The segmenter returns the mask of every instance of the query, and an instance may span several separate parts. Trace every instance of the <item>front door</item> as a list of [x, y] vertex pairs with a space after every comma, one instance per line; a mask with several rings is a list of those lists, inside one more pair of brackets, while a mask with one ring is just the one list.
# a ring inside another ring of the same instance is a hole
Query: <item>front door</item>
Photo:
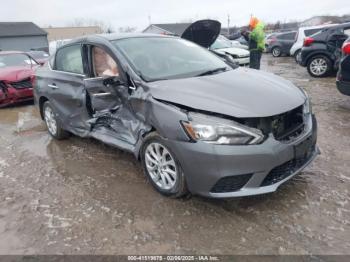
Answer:
[[105, 46], [100, 46], [93, 44], [87, 44], [86, 48], [89, 64], [90, 77], [84, 80], [84, 84], [86, 92], [86, 102], [89, 113], [91, 117], [89, 121], [91, 125], [91, 136], [110, 144], [117, 146], [124, 149], [132, 151], [134, 145], [135, 145], [138, 131], [135, 124], [138, 121], [130, 107], [128, 101], [129, 95], [127, 81], [122, 72], [117, 59], [111, 50]]

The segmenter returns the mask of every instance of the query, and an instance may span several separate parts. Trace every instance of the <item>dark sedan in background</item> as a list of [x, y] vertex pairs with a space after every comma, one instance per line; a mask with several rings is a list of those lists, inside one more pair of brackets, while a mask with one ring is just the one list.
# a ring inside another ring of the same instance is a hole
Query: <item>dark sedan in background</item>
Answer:
[[326, 76], [335, 71], [338, 70], [339, 63], [341, 56], [341, 47], [344, 42], [350, 35], [350, 22], [326, 28], [319, 32], [304, 39], [304, 43], [301, 52], [301, 59], [300, 64], [307, 68], [309, 74], [314, 77], [322, 77]]
[[272, 53], [273, 57], [278, 57], [282, 55], [290, 55], [290, 50], [295, 41], [295, 39], [297, 32], [293, 31], [291, 32], [286, 32], [282, 33], [274, 34], [267, 38], [266, 41], [267, 49], [266, 47], [267, 52]]
[[339, 64], [339, 68], [337, 76], [337, 87], [338, 89], [342, 94], [350, 96], [350, 36], [344, 43], [342, 49], [342, 57]]

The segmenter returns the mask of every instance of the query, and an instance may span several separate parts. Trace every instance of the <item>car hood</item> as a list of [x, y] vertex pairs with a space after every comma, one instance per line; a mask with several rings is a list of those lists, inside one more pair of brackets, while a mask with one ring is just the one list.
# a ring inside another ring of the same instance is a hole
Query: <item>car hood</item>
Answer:
[[249, 51], [246, 50], [241, 48], [231, 47], [229, 48], [215, 49], [212, 51], [223, 54], [229, 53], [228, 54], [240, 56], [249, 56]]
[[219, 35], [221, 30], [221, 23], [215, 20], [200, 20], [193, 23], [185, 30], [181, 36], [181, 38], [194, 42], [206, 48], [209, 48], [215, 41]]
[[12, 67], [8, 67], [0, 68], [0, 81], [11, 82], [17, 82], [30, 77], [32, 76], [34, 72], [32, 68], [28, 67], [14, 66]]
[[256, 70], [243, 68], [236, 69], [213, 75], [181, 79], [166, 80], [149, 83], [151, 94], [156, 99], [174, 103], [195, 109], [200, 110], [223, 114], [240, 118], [263, 117], [271, 116], [283, 113], [293, 109], [303, 104], [306, 98], [302, 91], [290, 82], [272, 74]]

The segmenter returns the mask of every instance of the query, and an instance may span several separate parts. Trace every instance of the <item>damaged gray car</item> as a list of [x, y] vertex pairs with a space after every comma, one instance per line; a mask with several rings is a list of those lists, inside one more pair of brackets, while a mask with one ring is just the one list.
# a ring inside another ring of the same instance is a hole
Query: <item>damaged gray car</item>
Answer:
[[35, 99], [51, 136], [58, 139], [66, 138], [69, 133], [82, 137], [92, 137], [112, 146], [131, 152], [141, 161], [145, 175], [157, 191], [166, 196], [179, 197], [189, 193], [216, 198], [222, 198], [262, 194], [272, 192], [311, 163], [319, 151], [316, 145], [317, 129], [316, 120], [311, 111], [309, 99], [305, 92], [284, 79], [268, 73], [244, 68], [231, 67], [215, 55], [199, 45], [184, 39], [168, 36], [137, 34], [87, 36], [73, 41], [58, 49], [47, 65], [36, 71]]

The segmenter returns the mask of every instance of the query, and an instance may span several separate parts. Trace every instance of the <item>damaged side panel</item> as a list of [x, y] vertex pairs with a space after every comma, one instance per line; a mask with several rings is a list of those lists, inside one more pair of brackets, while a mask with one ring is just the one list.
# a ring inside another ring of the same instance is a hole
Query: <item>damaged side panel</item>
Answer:
[[[153, 130], [155, 130], [162, 136], [167, 139], [174, 139], [182, 141], [188, 141], [188, 137], [181, 126], [180, 121], [187, 119], [187, 113], [172, 105], [161, 102], [153, 99], [149, 92], [145, 92], [144, 88], [140, 87], [133, 91], [124, 86], [117, 86], [112, 88], [121, 103], [115, 104], [104, 110], [95, 111], [91, 119], [88, 121], [91, 126], [91, 131], [90, 136], [102, 141], [107, 144], [132, 152], [137, 157], [143, 141], [144, 135]], [[178, 123], [177, 128], [174, 128], [174, 121]]]
[[135, 146], [141, 134], [150, 130], [152, 126], [148, 126], [142, 118], [137, 117], [133, 110], [129, 101], [133, 95], [130, 95], [128, 87], [121, 85], [107, 85], [102, 83], [103, 79], [96, 79], [91, 81], [85, 81], [87, 93], [87, 107], [92, 117], [87, 121], [91, 126], [91, 131], [90, 136], [102, 141], [107, 144], [132, 152], [134, 152]]

